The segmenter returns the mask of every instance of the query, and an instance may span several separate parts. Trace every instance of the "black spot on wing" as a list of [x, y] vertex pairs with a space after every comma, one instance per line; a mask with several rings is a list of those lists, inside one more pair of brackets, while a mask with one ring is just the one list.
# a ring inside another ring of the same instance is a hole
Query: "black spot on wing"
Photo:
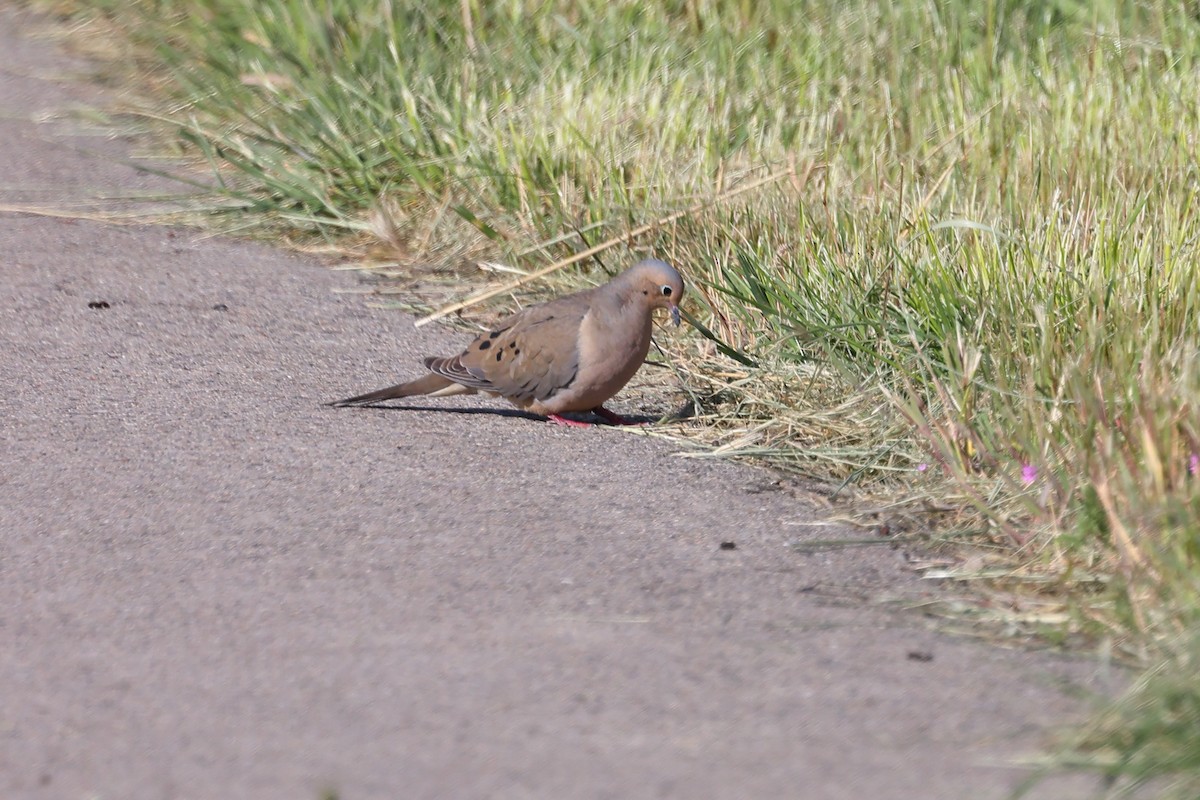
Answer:
[[482, 340], [478, 346], [480, 350], [486, 350], [490, 348], [492, 343], [490, 340]]

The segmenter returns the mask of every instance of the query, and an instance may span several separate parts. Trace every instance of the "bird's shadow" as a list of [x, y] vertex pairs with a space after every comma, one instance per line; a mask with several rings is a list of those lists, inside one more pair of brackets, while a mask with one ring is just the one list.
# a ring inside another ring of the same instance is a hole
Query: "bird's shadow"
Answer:
[[[412, 405], [399, 405], [376, 403], [348, 406], [329, 406], [335, 408], [356, 408], [382, 410], [396, 412], [425, 412], [470, 415], [488, 415], [511, 418], [516, 418], [539, 422], [548, 422], [546, 417], [517, 409], [478, 407], [459, 407]], [[596, 415], [588, 413], [563, 414], [569, 418], [587, 422], [593, 422], [600, 426], [615, 426]], [[638, 424], [651, 424], [664, 419], [663, 415], [623, 415], [626, 420]], [[670, 421], [686, 418], [685, 414], [672, 413], [665, 417]]]
[[333, 406], [342, 409], [366, 409], [381, 410], [393, 412], [425, 412], [470, 415], [488, 415], [513, 418], [520, 418], [532, 421], [545, 421], [547, 418], [516, 409], [477, 407], [457, 407], [414, 405], [400, 405], [376, 403], [367, 403], [341, 407]]

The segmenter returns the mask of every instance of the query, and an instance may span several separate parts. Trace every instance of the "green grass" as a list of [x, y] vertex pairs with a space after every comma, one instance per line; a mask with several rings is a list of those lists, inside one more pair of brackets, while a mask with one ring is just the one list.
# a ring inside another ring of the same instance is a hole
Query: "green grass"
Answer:
[[[603, 255], [603, 269], [613, 270], [633, 252], [653, 252], [680, 264], [692, 282], [691, 311], [702, 325], [745, 358], [731, 362], [700, 338], [670, 343], [670, 353], [700, 404], [698, 435], [720, 453], [768, 458], [860, 494], [959, 510], [954, 522], [1008, 572], [994, 583], [1014, 596], [1012, 614], [1030, 596], [1070, 612], [1060, 633], [1106, 638], [1128, 659], [1157, 669], [1120, 712], [1095, 730], [1087, 752], [1118, 755], [1070, 761], [1109, 772], [1115, 790], [1166, 775], [1189, 797], [1200, 793], [1200, 755], [1181, 744], [1200, 740], [1200, 683], [1189, 680], [1200, 599], [1200, 409], [1200, 216], [1200, 11], [1189, 1], [1047, 2], [694, 0], [667, 3], [288, 0], [97, 0], [64, 4], [79, 19], [131, 39], [146, 97], [138, 114], [220, 181], [211, 209], [217, 225], [326, 239], [350, 252], [410, 265], [492, 259], [531, 269], [706, 200], [710, 204]], [[775, 172], [782, 179], [728, 201], [721, 193]]]

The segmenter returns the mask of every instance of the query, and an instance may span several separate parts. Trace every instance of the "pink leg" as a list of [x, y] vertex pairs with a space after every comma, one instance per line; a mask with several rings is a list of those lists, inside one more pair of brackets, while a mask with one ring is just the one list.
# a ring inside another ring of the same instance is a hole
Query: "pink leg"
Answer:
[[600, 406], [592, 410], [593, 413], [614, 425], [627, 426], [644, 425], [647, 423], [636, 422], [626, 419], [602, 406]]
[[557, 414], [548, 414], [548, 419], [551, 423], [564, 426], [586, 428], [594, 427], [593, 423], [579, 421], [566, 418]]

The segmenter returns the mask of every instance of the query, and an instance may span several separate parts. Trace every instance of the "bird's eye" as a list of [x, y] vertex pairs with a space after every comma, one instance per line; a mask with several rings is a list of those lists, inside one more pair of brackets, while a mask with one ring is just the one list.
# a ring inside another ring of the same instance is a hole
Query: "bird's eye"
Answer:
[[672, 294], [672, 287], [664, 284], [661, 288], [661, 292], [663, 296], [670, 297]]

